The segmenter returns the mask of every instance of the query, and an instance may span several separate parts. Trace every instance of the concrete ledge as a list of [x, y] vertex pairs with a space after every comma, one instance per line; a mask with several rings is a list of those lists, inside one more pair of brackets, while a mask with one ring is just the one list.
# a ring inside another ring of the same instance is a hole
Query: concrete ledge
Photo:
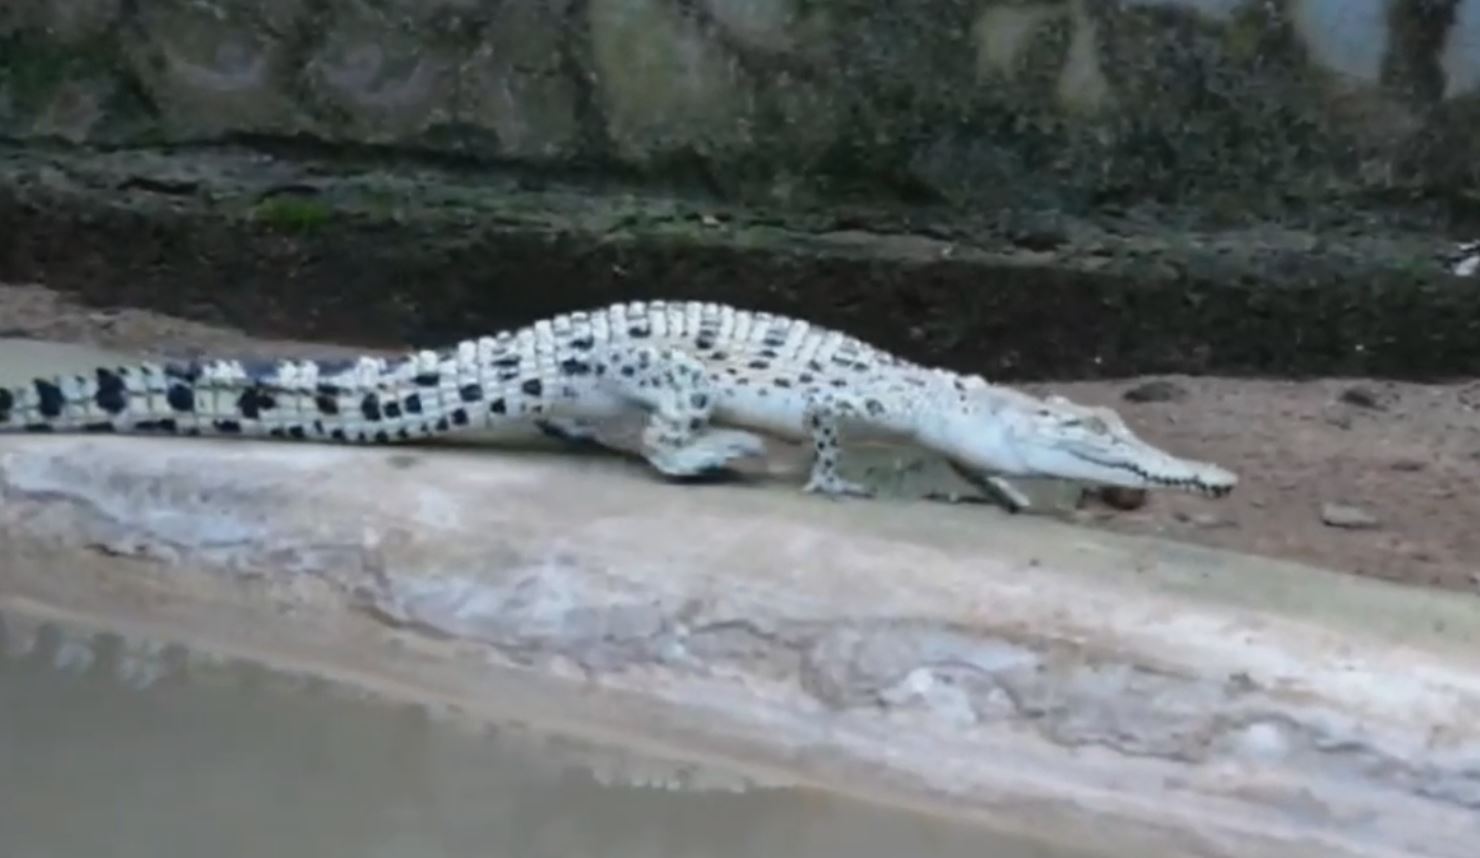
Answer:
[[70, 618], [321, 672], [412, 697], [445, 701], [487, 718], [514, 718], [804, 783], [964, 816], [1090, 856], [1471, 856], [1480, 801], [1480, 604], [1323, 571], [942, 504], [831, 503], [759, 486], [669, 487], [616, 463], [550, 455], [59, 437], [0, 440], [0, 611]]

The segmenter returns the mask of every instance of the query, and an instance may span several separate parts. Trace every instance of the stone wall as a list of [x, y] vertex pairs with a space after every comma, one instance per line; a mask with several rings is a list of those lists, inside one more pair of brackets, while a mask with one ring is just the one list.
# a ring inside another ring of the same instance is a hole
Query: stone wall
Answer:
[[940, 199], [982, 208], [1039, 203], [1075, 207], [1209, 195], [1210, 204], [1241, 210], [1283, 206], [1289, 199], [1377, 189], [1442, 186], [1464, 198], [1480, 191], [1473, 168], [1480, 87], [1480, 0], [916, 0], [907, 4], [846, 0], [273, 0], [256, 4], [191, 0], [11, 0], [0, 7], [0, 130], [10, 137], [118, 144], [203, 142], [239, 135], [385, 144], [506, 162], [584, 164], [700, 175], [723, 190], [785, 203], [798, 191], [859, 191], [881, 198]]
[[1454, 271], [1456, 243], [1479, 235], [1480, 0], [914, 0], [908, 3], [850, 0], [6, 0], [0, 10], [0, 281], [39, 282], [103, 305], [129, 304], [240, 327], [258, 335], [388, 345], [436, 343], [591, 303], [662, 296], [723, 300], [839, 326], [922, 360], [1010, 379], [1176, 372], [1453, 377], [1480, 373], [1480, 289]]

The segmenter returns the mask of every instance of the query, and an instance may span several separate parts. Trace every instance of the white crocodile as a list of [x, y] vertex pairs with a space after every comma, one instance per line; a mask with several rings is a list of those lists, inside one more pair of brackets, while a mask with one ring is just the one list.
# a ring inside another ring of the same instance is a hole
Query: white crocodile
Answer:
[[811, 442], [815, 454], [805, 490], [832, 496], [869, 495], [869, 490], [839, 476], [840, 437], [913, 443], [936, 453], [997, 491], [1010, 508], [1024, 508], [1029, 501], [1010, 479], [1029, 475], [1126, 488], [1170, 488], [1223, 497], [1237, 484], [1236, 475], [1216, 465], [1177, 457], [1139, 439], [1112, 409], [1075, 404], [1057, 395], [1041, 398], [970, 375], [915, 364], [842, 333], [789, 317], [693, 301], [650, 301], [558, 315], [520, 328], [396, 358], [363, 357], [350, 361], [284, 360], [258, 365], [226, 358], [99, 368], [91, 375], [58, 375], [0, 391], [0, 431], [78, 431], [246, 436], [348, 443], [394, 443], [521, 423], [542, 425], [570, 436], [590, 436], [606, 422], [645, 412], [640, 452], [657, 471], [675, 478], [702, 475], [764, 452], [763, 434]]

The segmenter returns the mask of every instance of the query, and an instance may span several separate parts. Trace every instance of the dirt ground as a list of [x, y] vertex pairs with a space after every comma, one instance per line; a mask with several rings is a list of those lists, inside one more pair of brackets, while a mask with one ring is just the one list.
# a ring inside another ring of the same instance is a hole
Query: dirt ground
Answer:
[[[1179, 453], [1220, 463], [1240, 474], [1240, 488], [1223, 500], [1155, 493], [1142, 508], [1126, 512], [1095, 505], [1081, 514], [1095, 525], [1123, 532], [1150, 534], [1300, 561], [1389, 580], [1480, 593], [1480, 378], [1441, 386], [1349, 379], [1298, 382], [1211, 378], [1166, 377], [1028, 386], [1040, 392], [1051, 389], [1077, 400], [1115, 406], [1142, 435]], [[237, 332], [133, 310], [101, 310], [78, 307], [39, 287], [0, 286], [0, 336], [24, 336], [130, 352], [169, 351], [175, 355], [219, 351], [236, 355], [351, 354], [352, 348], [257, 340]], [[1129, 401], [1126, 393], [1141, 388], [1150, 401]]]

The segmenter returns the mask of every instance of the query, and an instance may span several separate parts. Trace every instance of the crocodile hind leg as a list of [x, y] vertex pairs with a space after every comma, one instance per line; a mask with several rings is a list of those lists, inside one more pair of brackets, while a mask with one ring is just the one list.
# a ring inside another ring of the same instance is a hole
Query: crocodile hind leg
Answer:
[[739, 430], [714, 428], [710, 424], [716, 394], [705, 366], [697, 358], [678, 349], [639, 345], [621, 345], [605, 350], [606, 368], [602, 383], [609, 392], [644, 405], [649, 412], [642, 434], [642, 454], [659, 472], [672, 477], [704, 476], [724, 469], [737, 459], [759, 456], [765, 451], [765, 441], [759, 435]]

